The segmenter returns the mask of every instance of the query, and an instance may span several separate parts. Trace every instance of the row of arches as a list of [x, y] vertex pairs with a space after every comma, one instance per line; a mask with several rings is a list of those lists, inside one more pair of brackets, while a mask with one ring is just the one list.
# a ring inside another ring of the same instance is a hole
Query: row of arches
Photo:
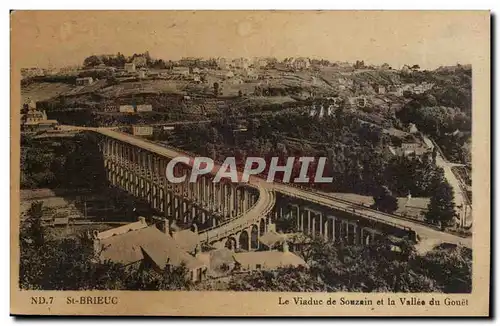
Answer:
[[331, 209], [326, 209], [318, 207], [312, 208], [304, 203], [290, 204], [288, 200], [283, 200], [276, 205], [274, 212], [276, 220], [283, 219], [289, 221], [295, 231], [303, 233], [310, 236], [321, 237], [328, 241], [342, 241], [343, 243], [356, 245], [361, 244], [368, 245], [381, 236], [384, 232], [379, 231], [373, 226], [370, 227], [367, 223], [362, 223], [355, 215], [349, 219], [337, 212]]
[[[103, 148], [104, 160], [108, 180], [110, 184], [146, 201], [155, 209], [169, 217], [183, 223], [198, 223], [207, 227], [213, 227], [220, 221], [235, 217], [249, 210], [258, 201], [259, 191], [247, 185], [237, 185], [226, 182], [214, 184], [211, 180], [211, 176], [207, 175], [200, 177], [196, 183], [168, 184], [164, 175], [161, 174], [162, 168], [169, 159], [165, 157], [160, 157], [153, 153], [112, 139], [105, 139]], [[189, 169], [191, 167], [176, 165], [177, 169]]]
[[266, 233], [268, 229], [268, 225], [271, 221], [270, 217], [266, 217], [259, 220], [258, 224], [253, 224], [249, 227], [234, 234], [228, 236], [218, 241], [212, 242], [210, 246], [217, 248], [225, 247], [231, 250], [242, 250], [247, 251], [258, 250], [260, 247], [260, 237]]

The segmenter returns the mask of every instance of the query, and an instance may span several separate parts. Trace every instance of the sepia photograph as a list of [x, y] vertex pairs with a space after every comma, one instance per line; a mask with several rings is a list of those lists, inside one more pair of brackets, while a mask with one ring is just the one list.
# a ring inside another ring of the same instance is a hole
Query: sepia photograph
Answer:
[[[287, 315], [341, 315], [344, 308], [349, 315], [392, 314], [412, 315], [417, 310], [426, 315], [483, 315], [488, 313], [490, 244], [489, 61], [490, 12], [486, 11], [15, 11], [11, 13], [11, 204], [11, 311], [20, 314]], [[211, 301], [202, 312], [182, 304]], [[167, 311], [147, 303], [156, 300], [168, 301]]]

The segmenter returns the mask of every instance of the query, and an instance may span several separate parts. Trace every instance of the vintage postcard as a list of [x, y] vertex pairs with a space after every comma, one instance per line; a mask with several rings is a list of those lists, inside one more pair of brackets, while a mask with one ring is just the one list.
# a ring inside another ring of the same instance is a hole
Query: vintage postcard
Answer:
[[15, 11], [11, 12], [11, 314], [22, 315], [268, 316], [488, 316], [490, 279], [490, 17], [489, 11]]

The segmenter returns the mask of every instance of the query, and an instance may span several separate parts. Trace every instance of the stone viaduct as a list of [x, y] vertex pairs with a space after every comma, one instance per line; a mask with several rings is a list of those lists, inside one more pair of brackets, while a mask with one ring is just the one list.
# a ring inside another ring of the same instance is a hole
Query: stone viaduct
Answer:
[[[328, 240], [340, 239], [351, 244], [366, 244], [381, 236], [393, 236], [417, 241], [419, 237], [429, 238], [472, 246], [469, 242], [457, 237], [414, 222], [405, 220], [320, 193], [298, 188], [289, 184], [269, 183], [260, 178], [252, 176], [248, 183], [237, 184], [226, 181], [213, 183], [213, 175], [200, 175], [195, 183], [188, 182], [173, 184], [168, 182], [165, 175], [166, 164], [173, 158], [180, 156], [194, 157], [193, 153], [187, 153], [175, 148], [167, 147], [115, 130], [102, 128], [87, 128], [97, 134], [99, 146], [103, 156], [106, 173], [110, 184], [146, 201], [154, 210], [182, 225], [188, 226], [199, 235], [201, 244], [217, 247], [240, 248], [246, 250], [258, 249], [259, 237], [267, 231], [269, 224], [280, 219], [291, 219], [298, 230], [310, 235], [319, 235]], [[173, 174], [183, 175], [191, 168], [190, 164], [177, 163]], [[216, 163], [215, 172], [220, 167]]]

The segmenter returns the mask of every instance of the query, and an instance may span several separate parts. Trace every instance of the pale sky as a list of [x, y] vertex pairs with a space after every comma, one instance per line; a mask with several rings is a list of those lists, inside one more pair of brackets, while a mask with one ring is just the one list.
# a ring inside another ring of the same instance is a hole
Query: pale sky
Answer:
[[397, 69], [404, 64], [418, 64], [423, 68], [432, 69], [439, 66], [470, 63], [485, 53], [484, 48], [478, 48], [476, 44], [483, 44], [489, 32], [489, 13], [484, 11], [423, 12], [355, 11], [312, 11], [260, 12], [254, 11], [226, 12], [202, 11], [95, 11], [91, 12], [63, 11], [14, 12], [11, 16], [13, 58], [20, 67], [41, 66], [58, 67], [82, 63], [84, 58], [93, 54], [110, 54], [120, 52], [127, 55], [149, 51], [152, 57], [175, 60], [185, 56], [202, 57], [237, 57], [274, 56], [278, 58], [302, 56], [327, 59], [333, 61], [348, 61], [365, 60], [365, 63], [376, 64], [388, 63]]

